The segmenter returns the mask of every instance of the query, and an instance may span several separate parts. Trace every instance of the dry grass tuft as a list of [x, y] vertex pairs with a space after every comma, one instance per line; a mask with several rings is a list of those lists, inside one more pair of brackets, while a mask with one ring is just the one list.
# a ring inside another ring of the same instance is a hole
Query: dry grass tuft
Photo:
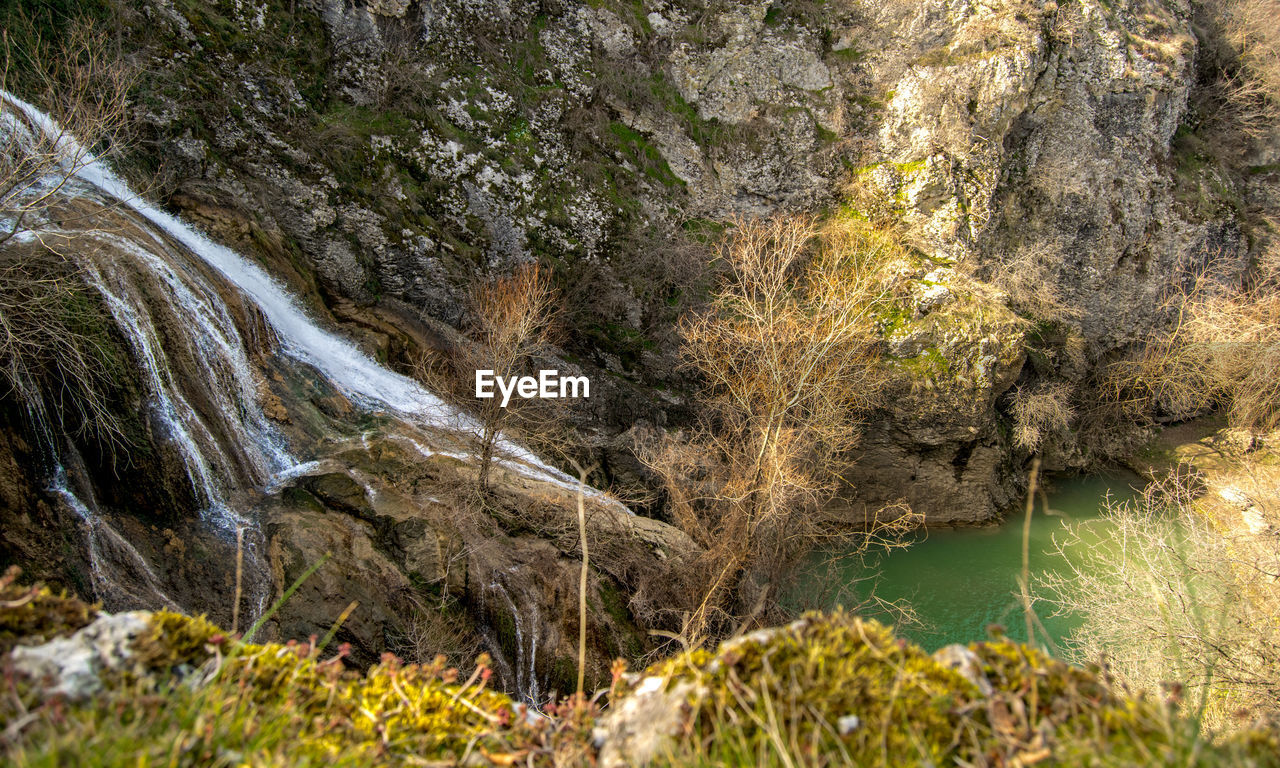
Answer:
[[1233, 110], [1234, 123], [1247, 135], [1254, 138], [1268, 137], [1276, 124], [1275, 116], [1280, 104], [1280, 0], [1221, 0], [1220, 12], [1227, 38], [1239, 53], [1240, 70], [1228, 78], [1228, 101]]
[[[1222, 510], [1213, 498], [1199, 499], [1185, 473], [1153, 485], [1136, 502], [1108, 504], [1104, 519], [1112, 531], [1102, 540], [1085, 525], [1074, 527], [1058, 547], [1069, 570], [1047, 576], [1043, 585], [1058, 609], [1084, 618], [1068, 640], [1075, 658], [1082, 662], [1104, 659], [1109, 669], [1133, 689], [1157, 693], [1164, 690], [1199, 707], [1212, 727], [1235, 730], [1258, 718], [1280, 723], [1280, 632], [1274, 617], [1280, 598], [1276, 585], [1277, 548], [1272, 537], [1242, 536], [1228, 529], [1234, 510], [1226, 518], [1215, 515]], [[1250, 495], [1265, 500], [1271, 497], [1250, 490]]]

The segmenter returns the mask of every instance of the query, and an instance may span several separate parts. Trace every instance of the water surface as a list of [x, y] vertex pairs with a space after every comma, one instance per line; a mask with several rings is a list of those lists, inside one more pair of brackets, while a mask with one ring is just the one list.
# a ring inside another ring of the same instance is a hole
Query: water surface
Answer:
[[[964, 643], [987, 638], [986, 626], [1001, 624], [1011, 638], [1025, 641], [1026, 630], [1017, 581], [1022, 567], [1023, 514], [1020, 509], [999, 526], [972, 528], [932, 528], [917, 537], [909, 548], [890, 551], [863, 564], [853, 557], [833, 562], [821, 580], [845, 586], [845, 594], [821, 598], [828, 606], [856, 604], [873, 593], [882, 600], [910, 603], [921, 623], [915, 625], [897, 621], [892, 613], [863, 608], [861, 614], [895, 624], [899, 634], [931, 651], [948, 643]], [[1130, 473], [1054, 479], [1048, 486], [1049, 516], [1038, 501], [1031, 523], [1029, 559], [1033, 585], [1037, 574], [1063, 569], [1065, 563], [1055, 553], [1054, 536], [1061, 542], [1066, 524], [1083, 524], [1089, 540], [1106, 538], [1110, 527], [1100, 515], [1107, 498], [1123, 501], [1135, 496], [1141, 480]], [[1070, 632], [1079, 621], [1069, 616], [1053, 617], [1043, 603], [1036, 612], [1055, 644]]]

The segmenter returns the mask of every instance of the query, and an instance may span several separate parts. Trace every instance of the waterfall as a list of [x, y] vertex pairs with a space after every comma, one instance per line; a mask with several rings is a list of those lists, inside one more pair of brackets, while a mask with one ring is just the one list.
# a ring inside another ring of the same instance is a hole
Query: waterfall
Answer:
[[[140, 368], [153, 424], [159, 425], [182, 461], [206, 525], [233, 541], [236, 531], [247, 531], [246, 564], [261, 574], [260, 585], [268, 584], [264, 542], [257, 521], [237, 510], [233, 496], [247, 488], [272, 495], [297, 477], [319, 470], [323, 462], [295, 460], [277, 429], [265, 417], [259, 402], [259, 378], [225, 297], [229, 290], [244, 297], [246, 307], [265, 320], [280, 356], [314, 370], [359, 408], [398, 420], [419, 438], [396, 434], [423, 457], [446, 456], [473, 461], [475, 454], [457, 450], [480, 434], [477, 421], [412, 380], [378, 364], [352, 342], [312, 320], [286, 288], [257, 265], [137, 196], [120, 178], [67, 135], [42, 111], [2, 90], [0, 101], [21, 113], [23, 120], [5, 109], [0, 131], [42, 132], [57, 139], [65, 155], [60, 196], [100, 205], [126, 221], [125, 232], [97, 231], [73, 233], [111, 255], [107, 259], [80, 254], [88, 286], [98, 293]], [[87, 535], [92, 581], [99, 596], [119, 590], [122, 574], [141, 587], [128, 595], [146, 604], [175, 605], [146, 559], [103, 517], [89, 493], [75, 491], [56, 456], [58, 469], [48, 488], [81, 522]], [[536, 663], [541, 620], [535, 605], [518, 607], [502, 584], [490, 585], [510, 610], [517, 637], [515, 681], [523, 696], [535, 702], [540, 692]], [[494, 462], [520, 475], [576, 492], [579, 483], [510, 440], [499, 440]], [[181, 354], [187, 375], [202, 377], [199, 402], [192, 402], [190, 381], [180, 381], [168, 352], [175, 344], [186, 345]], [[629, 509], [595, 489], [585, 489], [593, 499], [630, 515]], [[37, 222], [42, 234], [68, 234], [49, 222]], [[262, 611], [266, 591], [251, 596]]]
[[[87, 537], [90, 576], [95, 597], [110, 609], [118, 605], [157, 604], [178, 611], [180, 606], [162, 590], [158, 578], [145, 558], [99, 514], [91, 496], [88, 503], [82, 500], [71, 490], [66, 469], [58, 463], [48, 490], [60, 499], [81, 521]], [[110, 572], [126, 567], [131, 571], [132, 578], [124, 579]], [[140, 584], [145, 588], [141, 593], [131, 588], [130, 584]], [[112, 557], [104, 557], [104, 550], [112, 550]], [[110, 563], [124, 564], [113, 568]]]
[[[172, 366], [167, 361], [150, 313], [118, 260], [89, 260], [85, 264], [89, 284], [101, 294], [119, 329], [126, 335], [153, 398], [152, 408], [180, 452], [206, 520], [231, 535], [248, 522], [227, 505], [224, 478], [235, 463], [174, 382]], [[276, 432], [267, 423], [256, 401], [255, 386], [238, 332], [222, 304], [209, 301], [215, 295], [204, 285], [205, 296], [199, 297], [164, 262], [125, 239], [101, 235], [121, 252], [130, 254], [168, 289], [165, 295], [197, 348], [192, 356], [205, 380], [216, 383], [208, 389], [227, 430], [256, 473], [258, 482], [293, 465]]]
[[[504, 659], [505, 664], [514, 671], [516, 689], [528, 704], [536, 707], [544, 703], [540, 700], [542, 692], [537, 672], [537, 656], [538, 640], [541, 630], [541, 618], [536, 604], [530, 603], [525, 611], [519, 610], [506, 588], [496, 577], [485, 588], [487, 592], [495, 592], [501, 597], [510, 613], [515, 637], [515, 658], [509, 661]], [[502, 649], [499, 637], [490, 643], [496, 653], [500, 653]]]
[[[178, 243], [249, 297], [270, 323], [285, 354], [317, 370], [341, 392], [362, 407], [375, 411], [387, 411], [420, 427], [440, 429], [477, 436], [480, 428], [474, 418], [440, 399], [413, 380], [381, 366], [349, 340], [322, 328], [306, 314], [285, 288], [262, 269], [234, 251], [211, 240], [172, 215], [158, 209], [143, 200], [101, 162], [91, 156], [70, 137], [61, 138], [68, 156], [85, 159], [67, 170], [116, 203], [130, 209]], [[520, 474], [577, 491], [577, 480], [543, 462], [527, 449], [506, 439], [499, 441], [496, 462]], [[57, 136], [61, 133], [55, 122], [40, 110], [2, 90], [0, 97], [22, 111], [31, 124], [48, 135]], [[593, 499], [630, 514], [630, 510], [594, 488], [587, 491]]]

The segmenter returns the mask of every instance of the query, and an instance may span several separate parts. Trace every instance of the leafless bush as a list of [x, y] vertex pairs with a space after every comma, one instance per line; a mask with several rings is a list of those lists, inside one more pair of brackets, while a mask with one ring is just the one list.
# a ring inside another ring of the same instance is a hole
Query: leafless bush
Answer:
[[[855, 443], [859, 416], [876, 403], [882, 380], [877, 360], [875, 320], [894, 293], [894, 242], [862, 223], [845, 220], [820, 230], [811, 218], [780, 217], [769, 220], [741, 220], [720, 251], [728, 271], [709, 308], [682, 323], [685, 361], [702, 377], [708, 417], [698, 429], [684, 438], [670, 437], [643, 453], [646, 462], [664, 482], [672, 519], [705, 550], [684, 575], [684, 583], [696, 595], [681, 632], [686, 643], [698, 644], [757, 614], [766, 604], [776, 576], [834, 526], [823, 511], [839, 480], [839, 456]], [[901, 526], [910, 516], [901, 514], [885, 525]]]
[[92, 159], [91, 151], [96, 149], [103, 158], [119, 153], [127, 125], [127, 95], [136, 74], [113, 54], [114, 48], [107, 36], [86, 25], [74, 25], [58, 47], [43, 42], [31, 34], [25, 38], [34, 41], [23, 50], [11, 43], [7, 31], [0, 40], [4, 59], [0, 66], [0, 88], [10, 89], [11, 73], [18, 65], [36, 77], [38, 93], [27, 94], [57, 122], [58, 129], [49, 133], [38, 126], [15, 104], [0, 98], [0, 246], [15, 236], [59, 198], [67, 182]]
[[108, 446], [119, 445], [124, 440], [121, 424], [111, 405], [111, 393], [123, 362], [112, 343], [103, 315], [88, 294], [78, 264], [39, 242], [5, 244], [0, 247], [0, 397], [11, 397], [33, 410], [32, 417], [43, 425], [60, 424], [75, 434], [89, 434]]
[[1233, 122], [1247, 135], [1257, 138], [1268, 136], [1275, 125], [1275, 111], [1280, 105], [1280, 22], [1280, 0], [1221, 0], [1219, 10], [1227, 38], [1239, 54], [1240, 69], [1230, 76], [1228, 82], [1228, 105], [1232, 111]]
[[1280, 426], [1280, 248], [1273, 247], [1261, 262], [1252, 281], [1241, 289], [1230, 289], [1212, 274], [1201, 275], [1189, 288], [1175, 292], [1168, 305], [1176, 324], [1172, 330], [1151, 340], [1136, 358], [1117, 364], [1112, 371], [1117, 390], [1140, 406], [1151, 405], [1173, 418], [1185, 418], [1221, 406], [1229, 408], [1232, 426], [1266, 432]]
[[1014, 421], [1014, 440], [1016, 445], [1032, 452], [1038, 451], [1044, 440], [1054, 433], [1063, 432], [1068, 429], [1074, 417], [1074, 409], [1071, 402], [1072, 390], [1070, 385], [1063, 383], [1045, 383], [1032, 387], [1017, 388], [1012, 395], [1012, 414]]
[[402, 628], [403, 636], [397, 646], [397, 652], [412, 663], [429, 663], [438, 656], [445, 656], [449, 665], [460, 668], [472, 664], [482, 649], [481, 640], [464, 614], [457, 610], [447, 610], [441, 606], [424, 602], [415, 606], [411, 614], [405, 621]]
[[1172, 683], [1200, 689], [1214, 724], [1244, 708], [1256, 716], [1280, 715], [1280, 626], [1276, 622], [1278, 552], [1261, 553], [1227, 538], [1197, 505], [1188, 484], [1172, 481], [1154, 486], [1135, 502], [1108, 504], [1104, 523], [1111, 529], [1103, 538], [1091, 531], [1089, 522], [1073, 528], [1057, 546], [1067, 569], [1041, 580], [1050, 601], [1061, 612], [1078, 615], [1084, 622], [1070, 637], [1070, 648], [1080, 661], [1101, 661], [1131, 686], [1155, 692]]
[[422, 44], [420, 26], [407, 20], [403, 22], [388, 23], [381, 31], [382, 53], [379, 71], [383, 79], [379, 95], [380, 106], [384, 109], [409, 111], [431, 102], [433, 81], [428, 68], [423, 65], [431, 60]]
[[[0, 89], [10, 90], [15, 70], [22, 69], [29, 97], [57, 122], [57, 130], [50, 130], [12, 101], [0, 97], [0, 380], [1, 396], [11, 396], [26, 405], [35, 420], [45, 425], [55, 421], [75, 433], [91, 433], [110, 448], [123, 440], [120, 423], [109, 402], [120, 362], [99, 308], [88, 295], [76, 261], [62, 254], [75, 245], [64, 236], [50, 237], [41, 229], [52, 208], [63, 203], [66, 183], [92, 159], [92, 148], [108, 156], [119, 150], [126, 123], [126, 97], [135, 73], [118, 59], [107, 36], [85, 25], [72, 25], [60, 45], [45, 44], [31, 30], [24, 30], [22, 48], [12, 42], [7, 29], [0, 38]], [[101, 206], [61, 206], [56, 214], [61, 228], [94, 225], [82, 219], [101, 216]]]
[[[557, 312], [557, 297], [548, 272], [535, 265], [524, 265], [509, 274], [475, 282], [468, 291], [468, 333], [470, 341], [455, 352], [452, 359], [443, 364], [424, 357], [416, 366], [415, 375], [437, 391], [474, 410], [480, 422], [481, 458], [478, 479], [480, 491], [488, 490], [488, 478], [495, 449], [504, 432], [516, 423], [528, 429], [552, 418], [543, 410], [527, 406], [514, 396], [504, 407], [501, 396], [479, 400], [475, 394], [476, 371], [485, 369], [502, 378], [527, 375], [532, 358], [549, 345]], [[553, 426], [543, 423], [549, 431]]]
[[1013, 258], [997, 266], [989, 277], [989, 283], [1006, 293], [1013, 308], [1022, 315], [1043, 322], [1067, 322], [1077, 318], [1076, 311], [1070, 307], [1062, 291], [1051, 266], [1062, 261], [1052, 250], [1023, 250]]

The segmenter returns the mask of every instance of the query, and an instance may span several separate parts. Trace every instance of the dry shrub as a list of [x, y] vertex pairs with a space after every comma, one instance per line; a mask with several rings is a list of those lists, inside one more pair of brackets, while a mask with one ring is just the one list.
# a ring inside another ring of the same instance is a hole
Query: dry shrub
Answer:
[[759, 616], [769, 605], [776, 582], [814, 543], [835, 530], [851, 531], [858, 522], [885, 534], [882, 524], [898, 529], [912, 518], [896, 513], [891, 521], [832, 520], [824, 505], [838, 487], [840, 456], [855, 443], [859, 417], [876, 403], [882, 386], [875, 325], [878, 316], [894, 297], [896, 257], [901, 255], [892, 241], [864, 223], [844, 219], [821, 228], [807, 217], [739, 220], [719, 252], [727, 271], [707, 310], [687, 318], [682, 325], [685, 363], [702, 378], [705, 420], [689, 435], [670, 437], [646, 449], [643, 458], [664, 483], [672, 520], [705, 550], [676, 580], [685, 591], [682, 639], [694, 646]]
[[1219, 726], [1247, 711], [1252, 718], [1280, 716], [1280, 627], [1274, 617], [1280, 594], [1276, 585], [1277, 550], [1273, 539], [1267, 545], [1271, 552], [1259, 552], [1253, 544], [1229, 539], [1199, 507], [1188, 482], [1173, 479], [1152, 486], [1135, 502], [1107, 504], [1104, 521], [1112, 530], [1102, 539], [1089, 531], [1089, 522], [1071, 529], [1057, 547], [1068, 568], [1045, 577], [1042, 584], [1059, 612], [1077, 615], [1084, 621], [1070, 636], [1069, 645], [1079, 662], [1101, 661], [1131, 687], [1155, 692], [1174, 684], [1201, 690], [1201, 704], [1209, 707], [1207, 723]]
[[1275, 111], [1280, 104], [1280, 0], [1221, 0], [1220, 13], [1227, 38], [1239, 55], [1239, 70], [1228, 77], [1228, 102], [1233, 111], [1233, 122], [1249, 136], [1260, 138], [1268, 135], [1275, 124]]
[[433, 95], [432, 89], [436, 84], [426, 63], [430, 60], [424, 49], [419, 25], [407, 19], [386, 24], [380, 31], [382, 47], [378, 70], [382, 77], [378, 95], [379, 105], [384, 110], [393, 111], [412, 112], [426, 103], [431, 103]]
[[403, 636], [397, 646], [397, 653], [411, 663], [428, 664], [442, 655], [449, 666], [462, 668], [473, 663], [481, 651], [482, 643], [472, 624], [459, 608], [448, 609], [441, 605], [434, 605], [423, 602], [416, 605], [402, 626]]
[[58, 131], [51, 133], [35, 130], [19, 108], [0, 98], [0, 245], [24, 230], [58, 200], [67, 182], [92, 159], [91, 151], [96, 150], [101, 159], [120, 155], [124, 147], [124, 137], [128, 122], [127, 97], [137, 74], [117, 56], [110, 37], [82, 23], [70, 27], [63, 42], [56, 46], [45, 43], [28, 30], [24, 36], [28, 42], [21, 48], [11, 43], [7, 30], [0, 41], [4, 59], [0, 64], [0, 89], [12, 88], [10, 73], [19, 67], [33, 79], [35, 92], [27, 95], [58, 123]]
[[12, 398], [25, 406], [37, 427], [59, 426], [71, 434], [92, 436], [111, 450], [124, 445], [122, 425], [112, 405], [113, 395], [129, 361], [113, 339], [104, 311], [87, 291], [80, 267], [72, 260], [38, 242], [0, 245], [0, 398]]
[[475, 397], [476, 370], [491, 370], [497, 378], [529, 375], [534, 357], [550, 345], [557, 315], [558, 298], [548, 271], [531, 264], [520, 266], [509, 273], [473, 283], [467, 293], [467, 330], [470, 341], [456, 349], [448, 362], [421, 357], [415, 365], [415, 375], [432, 389], [475, 413], [480, 423], [481, 459], [478, 478], [479, 490], [487, 491], [489, 472], [496, 447], [506, 432], [515, 429], [551, 431], [555, 413], [539, 406], [537, 401], [524, 401], [514, 394], [504, 408], [500, 395], [484, 400]]
[[1232, 290], [1210, 273], [1202, 274], [1190, 287], [1176, 291], [1167, 306], [1177, 322], [1171, 331], [1150, 341], [1136, 358], [1117, 364], [1112, 371], [1116, 390], [1138, 407], [1152, 407], [1173, 419], [1187, 418], [1220, 406], [1228, 408], [1232, 426], [1262, 432], [1280, 427], [1280, 247], [1272, 247], [1246, 286]]
[[1072, 403], [1072, 387], [1065, 383], [1044, 383], [1031, 387], [1020, 387], [1013, 392], [1011, 410], [1014, 422], [1014, 440], [1016, 445], [1031, 452], [1037, 452], [1045, 440], [1053, 434], [1064, 432], [1068, 429], [1075, 415]]
[[1049, 249], [1020, 251], [1015, 257], [996, 266], [986, 280], [1007, 295], [1011, 307], [1022, 316], [1049, 323], [1067, 323], [1078, 318], [1078, 311], [1071, 307], [1063, 293], [1052, 265], [1062, 263], [1062, 258]]

